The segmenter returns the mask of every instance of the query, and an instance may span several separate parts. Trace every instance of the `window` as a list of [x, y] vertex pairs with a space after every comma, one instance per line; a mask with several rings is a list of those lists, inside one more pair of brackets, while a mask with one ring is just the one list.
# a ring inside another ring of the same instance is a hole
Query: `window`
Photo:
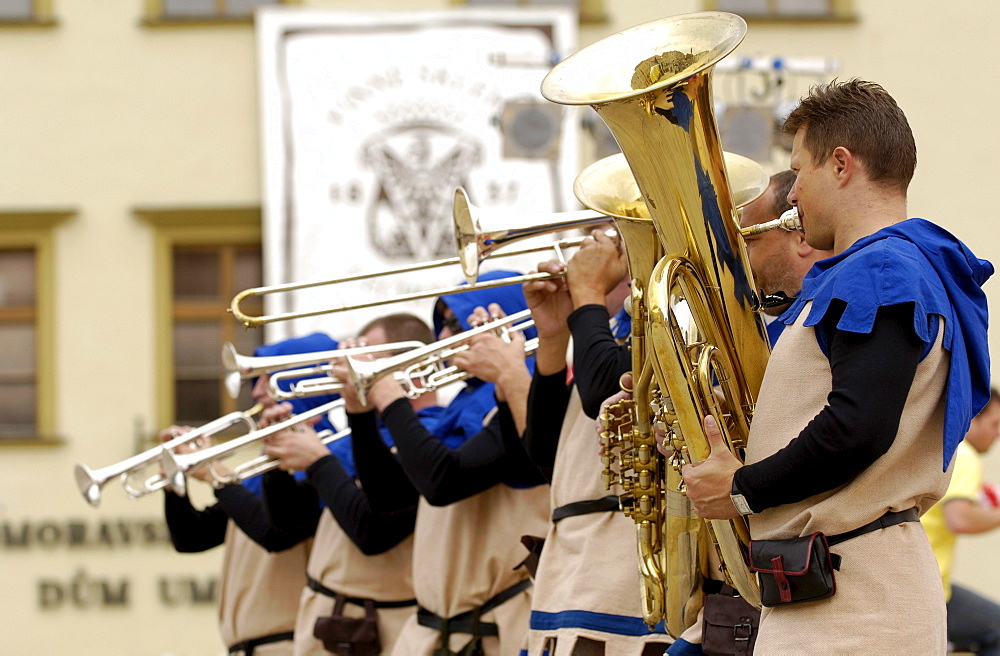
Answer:
[[520, 6], [527, 7], [567, 7], [578, 10], [580, 24], [595, 24], [607, 22], [608, 17], [604, 7], [604, 0], [450, 0], [453, 5], [467, 5], [471, 7], [516, 7]]
[[258, 7], [285, 4], [296, 4], [299, 0], [146, 0], [146, 16], [144, 23], [148, 25], [161, 25], [203, 23], [247, 23], [252, 21], [254, 9]]
[[793, 21], [815, 21], [854, 22], [856, 18], [853, 12], [852, 0], [707, 0], [706, 9], [736, 13], [748, 20]]
[[[232, 299], [239, 291], [261, 285], [260, 209], [140, 210], [136, 214], [156, 227], [157, 236], [158, 326], [158, 425], [175, 424], [197, 426], [237, 410], [246, 410], [253, 404], [248, 383], [241, 386], [239, 398], [233, 399], [226, 393], [221, 355], [224, 343], [232, 343], [240, 354], [253, 355], [254, 349], [262, 343], [263, 331], [244, 329], [227, 310]], [[260, 303], [255, 308], [251, 299], [245, 306], [248, 312], [260, 313]]]
[[53, 227], [73, 215], [72, 211], [43, 212], [0, 212], [0, 353], [5, 354], [0, 360], [0, 444], [33, 444], [56, 443], [54, 409], [53, 285]]
[[56, 24], [52, 11], [52, 0], [0, 0], [0, 25], [9, 26], [35, 26], [50, 27]]

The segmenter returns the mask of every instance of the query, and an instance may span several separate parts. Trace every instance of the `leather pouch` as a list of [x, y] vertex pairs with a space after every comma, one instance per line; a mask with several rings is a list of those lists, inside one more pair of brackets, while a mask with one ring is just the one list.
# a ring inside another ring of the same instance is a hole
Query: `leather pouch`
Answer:
[[723, 593], [717, 594], [707, 594], [704, 599], [702, 637], [702, 650], [706, 655], [717, 656], [746, 656], [752, 654], [759, 625], [760, 611], [748, 603], [741, 597]]
[[821, 531], [808, 536], [785, 540], [751, 540], [750, 545], [750, 566], [759, 576], [762, 604], [767, 607], [818, 600], [832, 596], [836, 590], [834, 570], [839, 564], [839, 557], [830, 553], [826, 537]]
[[378, 656], [381, 650], [376, 609], [372, 600], [365, 600], [366, 617], [352, 618], [343, 616], [344, 598], [338, 596], [335, 602], [333, 615], [328, 617], [320, 617], [315, 621], [313, 636], [322, 641], [327, 651], [338, 656]]

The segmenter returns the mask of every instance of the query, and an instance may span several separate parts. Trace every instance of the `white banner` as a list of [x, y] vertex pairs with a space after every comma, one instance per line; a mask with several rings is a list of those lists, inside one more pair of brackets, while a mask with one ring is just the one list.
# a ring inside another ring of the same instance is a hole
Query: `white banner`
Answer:
[[[267, 284], [331, 279], [456, 256], [451, 207], [456, 186], [465, 187], [473, 204], [490, 212], [505, 211], [513, 218], [578, 208], [570, 188], [579, 167], [577, 110], [548, 103], [539, 95], [540, 82], [555, 62], [571, 53], [576, 41], [575, 16], [571, 10], [473, 10], [365, 13], [269, 8], [257, 12], [257, 29], [262, 92], [265, 280]], [[456, 284], [462, 279], [458, 265], [399, 276], [388, 276], [267, 297], [267, 313], [317, 310]], [[429, 322], [433, 299], [420, 302], [387, 306], [270, 324], [267, 341], [321, 330], [338, 339], [350, 336], [367, 320], [390, 312], [411, 311]], [[490, 261], [483, 269], [508, 268], [531, 269], [545, 254]]]

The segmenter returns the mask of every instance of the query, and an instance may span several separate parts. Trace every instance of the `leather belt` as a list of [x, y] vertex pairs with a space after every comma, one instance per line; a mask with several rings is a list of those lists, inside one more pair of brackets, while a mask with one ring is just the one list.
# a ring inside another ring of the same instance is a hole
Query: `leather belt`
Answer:
[[441, 632], [454, 633], [462, 633], [481, 636], [498, 636], [498, 628], [495, 623], [487, 622], [481, 622], [478, 618], [501, 605], [523, 591], [531, 587], [532, 583], [531, 579], [526, 579], [502, 591], [485, 602], [482, 606], [445, 619], [422, 607], [418, 608], [417, 618], [418, 624]]
[[228, 647], [228, 653], [231, 654], [242, 652], [247, 656], [253, 656], [255, 647], [278, 642], [289, 641], [293, 640], [293, 632], [289, 631], [255, 638], [237, 643]]
[[362, 598], [348, 597], [326, 587], [322, 583], [311, 577], [307, 577], [307, 586], [314, 591], [329, 597], [336, 599], [342, 599], [346, 602], [359, 606], [364, 607], [367, 600], [374, 603], [375, 608], [398, 608], [416, 605], [417, 603], [416, 599], [403, 600], [397, 601], [386, 601], [370, 600]]
[[620, 509], [620, 504], [618, 496], [613, 495], [600, 498], [570, 503], [553, 509], [552, 520], [555, 523], [567, 517], [602, 512], [616, 511]]
[[902, 511], [893, 511], [887, 512], [882, 516], [863, 526], [848, 532], [826, 537], [829, 547], [835, 545], [873, 531], [903, 523], [919, 521], [919, 515], [916, 508], [912, 508]]

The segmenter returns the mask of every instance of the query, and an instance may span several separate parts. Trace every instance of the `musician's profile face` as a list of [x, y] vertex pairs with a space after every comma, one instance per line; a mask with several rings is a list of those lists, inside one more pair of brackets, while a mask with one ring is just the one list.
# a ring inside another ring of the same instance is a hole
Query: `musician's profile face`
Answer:
[[[801, 279], [796, 279], [795, 252], [797, 238], [787, 231], [778, 229], [745, 238], [747, 255], [757, 288], [766, 296], [784, 291], [789, 297], [797, 294], [801, 285]], [[770, 187], [765, 194], [742, 209], [740, 227], [744, 228], [778, 218], [774, 213], [774, 190]], [[765, 314], [778, 316], [787, 306], [764, 309]]]
[[252, 389], [252, 397], [256, 402], [261, 404], [266, 408], [273, 407], [276, 403], [275, 399], [270, 395], [269, 374], [261, 374], [256, 380]]
[[437, 337], [440, 340], [461, 333], [464, 329], [452, 310], [446, 307], [442, 315], [442, 328]]
[[830, 195], [830, 191], [827, 178], [829, 157], [826, 162], [816, 162], [805, 144], [806, 128], [800, 128], [794, 137], [790, 161], [790, 169], [796, 173], [796, 179], [787, 197], [788, 203], [797, 207], [799, 216], [807, 243], [815, 249], [833, 249], [833, 235], [821, 219], [824, 205]]

